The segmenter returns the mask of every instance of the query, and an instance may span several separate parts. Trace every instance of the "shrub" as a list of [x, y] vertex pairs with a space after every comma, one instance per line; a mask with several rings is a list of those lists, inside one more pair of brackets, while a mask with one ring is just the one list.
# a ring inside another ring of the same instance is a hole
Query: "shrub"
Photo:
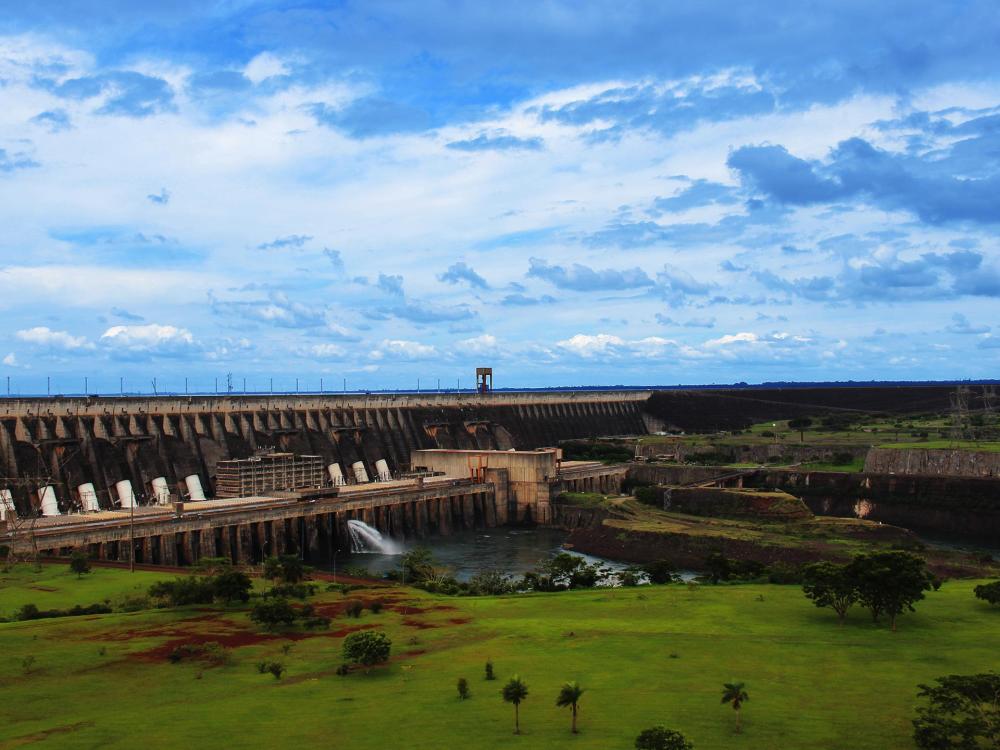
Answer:
[[170, 651], [167, 656], [168, 661], [175, 664], [185, 660], [196, 659], [204, 660], [215, 666], [231, 665], [232, 659], [230, 652], [217, 642], [207, 642], [202, 644], [183, 644]]
[[642, 572], [640, 568], [634, 566], [630, 566], [618, 573], [618, 581], [621, 586], [626, 587], [633, 587], [639, 585]]
[[283, 555], [279, 557], [270, 557], [265, 560], [263, 573], [264, 577], [274, 580], [280, 580], [285, 583], [297, 583], [306, 578], [310, 569], [295, 555]]
[[344, 612], [347, 617], [359, 618], [364, 608], [363, 601], [356, 599], [351, 599], [345, 602]]
[[258, 673], [263, 674], [267, 672], [268, 662], [257, 662], [256, 666]]
[[662, 505], [662, 492], [658, 487], [652, 486], [646, 487], [636, 487], [634, 491], [634, 495], [637, 501], [643, 504], [660, 508]]
[[344, 657], [350, 662], [356, 663], [367, 667], [386, 662], [389, 658], [391, 647], [391, 640], [384, 632], [373, 630], [364, 630], [352, 633], [345, 638], [343, 646]]
[[302, 624], [304, 628], [311, 630], [329, 629], [331, 621], [330, 617], [320, 616], [317, 615], [303, 619]]
[[494, 666], [491, 660], [488, 660], [485, 664], [485, 679], [489, 681], [495, 680]]
[[658, 584], [664, 584], [674, 582], [677, 578], [672, 564], [664, 560], [660, 560], [643, 565], [642, 569], [649, 577], [651, 583]]
[[125, 595], [119, 601], [116, 606], [120, 612], [128, 613], [135, 612], [150, 608], [151, 604], [149, 597], [142, 595]]
[[111, 607], [105, 604], [94, 604], [87, 606], [76, 605], [68, 610], [40, 610], [33, 602], [22, 606], [15, 614], [14, 619], [22, 621], [53, 618], [111, 613], [113, 611]]
[[462, 677], [457, 680], [457, 691], [460, 700], [467, 700], [470, 696], [470, 692], [467, 679]]
[[234, 600], [245, 602], [249, 600], [249, 593], [252, 588], [252, 581], [243, 571], [232, 569], [228, 569], [221, 572], [209, 579], [213, 591], [214, 597], [228, 603]]
[[693, 745], [679, 732], [661, 726], [657, 726], [642, 731], [635, 740], [634, 747], [638, 750], [693, 750]]
[[265, 600], [256, 603], [250, 613], [250, 619], [257, 624], [269, 630], [274, 630], [292, 625], [296, 618], [296, 613], [287, 600], [283, 599]]
[[975, 597], [984, 601], [992, 605], [996, 605], [1000, 604], [1000, 580], [985, 584], [977, 585], [974, 590]]
[[279, 662], [272, 662], [268, 664], [267, 669], [268, 672], [273, 675], [276, 680], [280, 680], [283, 674], [286, 670], [285, 666]]
[[316, 584], [298, 583], [293, 584], [280, 584], [274, 586], [262, 595], [266, 597], [294, 598], [299, 599], [305, 599], [316, 594], [317, 588]]
[[194, 576], [180, 577], [172, 581], [161, 581], [151, 586], [149, 590], [149, 597], [167, 602], [171, 606], [182, 606], [196, 604], [209, 604], [214, 600], [216, 593], [212, 579]]
[[350, 671], [350, 666], [345, 663], [338, 666], [335, 672], [338, 676], [344, 676], [348, 675]]
[[375, 599], [369, 602], [368, 606], [370, 610], [373, 614], [377, 614], [381, 612], [384, 606], [384, 602], [380, 599]]
[[77, 549], [72, 554], [70, 562], [70, 568], [72, 572], [76, 573], [79, 578], [91, 571], [90, 563], [85, 553], [81, 550]]

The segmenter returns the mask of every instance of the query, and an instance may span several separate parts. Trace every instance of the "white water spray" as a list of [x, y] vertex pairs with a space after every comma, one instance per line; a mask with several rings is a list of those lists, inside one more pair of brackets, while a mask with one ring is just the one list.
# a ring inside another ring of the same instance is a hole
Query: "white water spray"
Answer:
[[348, 526], [351, 542], [351, 553], [372, 553], [390, 555], [398, 555], [402, 553], [401, 546], [388, 537], [384, 537], [378, 530], [359, 520], [348, 520]]

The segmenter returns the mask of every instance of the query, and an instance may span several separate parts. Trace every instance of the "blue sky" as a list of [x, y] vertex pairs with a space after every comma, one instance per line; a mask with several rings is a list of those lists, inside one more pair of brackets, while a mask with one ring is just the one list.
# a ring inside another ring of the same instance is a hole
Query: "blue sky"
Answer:
[[318, 388], [378, 388], [469, 384], [475, 365], [493, 365], [498, 385], [663, 384], [778, 380], [995, 378], [1000, 358], [1000, 18], [994, 2], [530, 2], [74, 2], [8, 3], [0, 19], [0, 372], [17, 392], [52, 391], [117, 390], [122, 376], [129, 390], [208, 388], [231, 372], [236, 387]]

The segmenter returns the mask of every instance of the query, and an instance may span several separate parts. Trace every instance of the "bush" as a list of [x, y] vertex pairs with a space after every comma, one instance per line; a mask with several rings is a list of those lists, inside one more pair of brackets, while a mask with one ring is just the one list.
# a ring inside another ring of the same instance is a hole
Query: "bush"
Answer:
[[1000, 604], [1000, 580], [985, 584], [977, 585], [974, 590], [975, 597], [984, 601], [992, 605], [996, 605]]
[[279, 557], [269, 557], [264, 561], [263, 577], [275, 580], [280, 580], [285, 583], [297, 583], [306, 578], [310, 569], [295, 555], [283, 555]]
[[120, 599], [116, 605], [118, 611], [126, 613], [130, 613], [148, 609], [152, 606], [149, 597], [142, 595], [125, 595]]
[[677, 578], [672, 564], [665, 560], [660, 560], [643, 565], [642, 569], [648, 576], [651, 583], [656, 584], [664, 584], [674, 582]]
[[303, 619], [302, 624], [304, 628], [311, 630], [329, 629], [331, 621], [330, 617], [320, 616], [317, 615]]
[[234, 600], [245, 602], [249, 600], [249, 593], [253, 585], [251, 580], [243, 571], [232, 569], [222, 571], [209, 579], [213, 591], [214, 597], [228, 603]]
[[273, 675], [276, 680], [280, 680], [283, 674], [286, 670], [285, 666], [279, 662], [272, 662], [268, 664], [267, 669], [268, 672]]
[[365, 630], [352, 633], [345, 638], [343, 645], [344, 658], [351, 662], [367, 667], [386, 662], [389, 657], [391, 649], [391, 640], [384, 632], [373, 630]]
[[167, 602], [171, 606], [182, 606], [196, 604], [208, 604], [213, 602], [216, 592], [212, 579], [194, 576], [180, 577], [172, 581], [161, 581], [149, 587], [149, 597]]
[[85, 553], [81, 550], [78, 549], [73, 551], [70, 562], [70, 567], [71, 571], [77, 574], [78, 578], [85, 574], [89, 573], [91, 569], [90, 563]]
[[111, 607], [105, 604], [94, 604], [87, 606], [76, 605], [70, 609], [62, 610], [40, 610], [33, 602], [22, 606], [14, 615], [14, 619], [23, 621], [53, 618], [111, 613], [113, 611]]
[[485, 664], [485, 679], [488, 681], [495, 680], [494, 666], [491, 660], [488, 660]]
[[364, 608], [363, 601], [356, 599], [351, 599], [345, 602], [344, 612], [347, 617], [359, 618]]
[[274, 586], [262, 595], [266, 597], [274, 597], [304, 599], [316, 594], [317, 588], [316, 584], [298, 583], [293, 584], [282, 584]]
[[379, 614], [384, 607], [384, 602], [380, 599], [374, 599], [369, 602], [368, 606], [370, 610], [373, 614]]
[[250, 619], [257, 624], [269, 630], [274, 630], [291, 626], [298, 615], [286, 599], [276, 599], [274, 600], [264, 600], [255, 604], [250, 614]]
[[197, 659], [209, 662], [212, 666], [222, 666], [232, 664], [232, 658], [230, 652], [217, 642], [207, 642], [202, 644], [183, 644], [173, 649], [166, 657], [170, 662], [175, 664], [185, 660]]
[[657, 726], [642, 731], [636, 739], [634, 746], [637, 750], [693, 750], [693, 745], [679, 732], [661, 726]]
[[467, 679], [463, 677], [458, 679], [457, 684], [457, 690], [460, 700], [467, 700], [470, 696], [470, 692]]
[[338, 666], [335, 672], [338, 676], [344, 676], [348, 675], [350, 671], [350, 666], [345, 663]]
[[662, 507], [662, 491], [657, 486], [649, 486], [647, 487], [636, 487], [633, 494], [637, 501], [643, 504], [659, 508]]

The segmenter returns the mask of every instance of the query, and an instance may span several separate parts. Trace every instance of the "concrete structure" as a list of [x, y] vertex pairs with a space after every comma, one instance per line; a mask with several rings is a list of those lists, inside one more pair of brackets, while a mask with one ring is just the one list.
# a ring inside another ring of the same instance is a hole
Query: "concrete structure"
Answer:
[[236, 459], [221, 461], [217, 464], [216, 496], [220, 498], [233, 498], [262, 495], [277, 491], [325, 487], [328, 483], [324, 460], [319, 456], [299, 456], [289, 453], [269, 453], [245, 459]]
[[173, 498], [214, 496], [218, 461], [247, 458], [264, 448], [304, 455], [321, 455], [326, 465], [338, 464], [344, 474], [353, 475], [349, 467], [360, 461], [368, 478], [379, 476], [375, 464], [383, 459], [394, 477], [410, 465], [410, 451], [431, 448], [491, 450], [530, 449], [568, 439], [647, 432], [643, 408], [649, 391], [575, 391], [538, 393], [335, 395], [288, 396], [0, 398], [0, 488], [10, 489], [18, 511], [25, 516], [37, 511], [39, 486], [52, 484], [60, 513], [70, 513], [84, 508], [76, 488], [90, 482], [103, 509], [113, 508], [115, 483], [128, 478], [142, 504], [164, 496], [152, 486], [154, 480], [162, 478]]
[[414, 451], [412, 455], [413, 471], [427, 470], [441, 472], [449, 476], [468, 477], [472, 480], [489, 482], [495, 486], [499, 504], [506, 504], [506, 520], [510, 522], [547, 524], [552, 521], [551, 502], [561, 491], [590, 491], [610, 493], [619, 491], [627, 467], [607, 467], [598, 462], [582, 461], [565, 462], [561, 460], [561, 450], [556, 448], [544, 448], [531, 451], [490, 451], [434, 449]]

